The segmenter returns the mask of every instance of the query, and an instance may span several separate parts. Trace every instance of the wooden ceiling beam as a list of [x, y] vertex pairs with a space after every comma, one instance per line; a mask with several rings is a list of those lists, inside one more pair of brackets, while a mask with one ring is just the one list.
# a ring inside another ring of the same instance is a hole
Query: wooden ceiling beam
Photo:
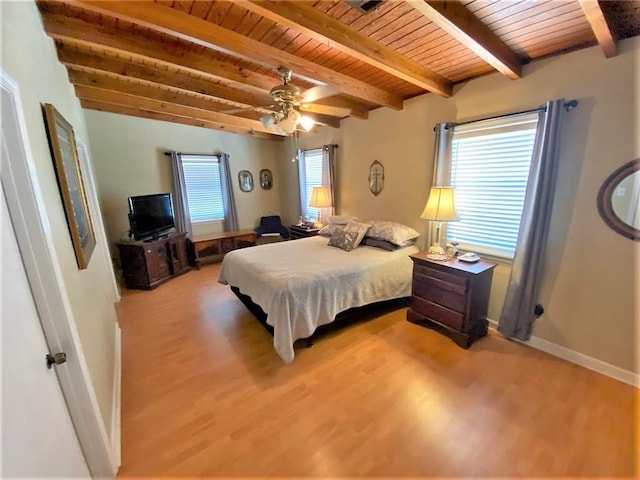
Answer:
[[126, 21], [209, 48], [259, 63], [272, 68], [278, 65], [283, 65], [293, 70], [297, 75], [318, 80], [336, 87], [343, 93], [374, 104], [386, 106], [398, 110], [402, 109], [403, 100], [400, 96], [383, 90], [323, 66], [252, 39], [209, 22], [159, 3], [142, 2], [83, 0], [68, 0], [69, 3], [78, 7]]
[[257, 138], [282, 141], [283, 137], [271, 134], [267, 134], [252, 130], [242, 129], [214, 122], [198, 119], [179, 116], [166, 113], [162, 113], [134, 108], [119, 104], [114, 104], [87, 98], [80, 98], [81, 107], [88, 109], [143, 118], [163, 121], [176, 124], [181, 124], [222, 131], [232, 133], [247, 135]]
[[44, 15], [44, 22], [45, 32], [54, 39], [91, 48], [104, 48], [121, 55], [130, 55], [144, 61], [154, 62], [163, 65], [177, 67], [219, 81], [231, 82], [235, 87], [252, 91], [258, 94], [268, 94], [269, 90], [280, 83], [277, 79], [245, 69], [231, 63], [219, 60], [184, 49], [178, 49], [171, 45], [163, 45], [160, 49], [158, 44], [139, 35], [126, 31], [115, 31], [101, 25], [92, 25], [88, 29], [86, 23], [80, 20], [58, 15]]
[[[123, 31], [116, 32], [102, 25], [94, 24], [88, 29], [86, 23], [78, 19], [46, 13], [46, 8], [43, 18], [46, 33], [55, 40], [84, 49], [105, 49], [119, 56], [131, 56], [140, 60], [183, 69], [213, 79], [231, 83], [235, 87], [257, 94], [267, 95], [272, 87], [279, 84], [278, 80], [231, 63], [216, 59], [184, 49], [178, 50], [170, 45], [164, 45], [162, 49], [146, 38]], [[368, 119], [368, 109], [361, 104], [343, 98], [333, 97], [316, 100], [316, 104], [351, 109], [351, 116], [362, 119]]]
[[521, 78], [522, 72], [522, 62], [518, 57], [501, 39], [458, 0], [405, 0], [411, 6], [465, 46], [504, 75], [513, 79]]
[[618, 53], [618, 49], [616, 40], [607, 22], [604, 14], [598, 0], [579, 0], [580, 5], [589, 23], [598, 42], [604, 53], [606, 58], [615, 57]]
[[71, 68], [86, 68], [96, 71], [110, 72], [125, 77], [142, 79], [146, 81], [164, 85], [183, 90], [197, 93], [228, 102], [236, 107], [250, 107], [263, 105], [267, 106], [274, 103], [272, 98], [267, 95], [258, 95], [235, 89], [223, 84], [215, 84], [208, 81], [176, 74], [169, 71], [156, 69], [145, 65], [137, 64], [117, 58], [101, 56], [97, 54], [62, 47], [58, 47], [58, 58], [65, 65]]
[[452, 96], [452, 83], [444, 77], [400, 54], [385, 45], [349, 28], [349, 26], [313, 7], [313, 5], [302, 1], [280, 1], [242, 0], [237, 3], [248, 10], [292, 29], [328, 45], [328, 46], [426, 90], [447, 97]]
[[212, 122], [220, 125], [269, 134], [274, 134], [274, 132], [264, 127], [260, 121], [223, 114], [204, 109], [185, 106], [176, 104], [103, 89], [76, 85], [75, 88], [77, 97], [83, 100], [94, 100], [112, 104], [125, 106], [133, 108]]
[[[71, 69], [69, 72], [69, 80], [76, 86], [93, 87], [152, 99], [221, 113], [225, 113], [231, 106], [217, 102], [213, 99], [190, 95], [182, 90], [174, 89], [149, 82], [146, 82], [138, 80], [134, 82], [127, 80], [126, 77], [119, 77], [112, 74], [107, 74], [96, 72], [89, 72]], [[271, 110], [261, 109], [257, 109], [254, 111], [267, 113]]]

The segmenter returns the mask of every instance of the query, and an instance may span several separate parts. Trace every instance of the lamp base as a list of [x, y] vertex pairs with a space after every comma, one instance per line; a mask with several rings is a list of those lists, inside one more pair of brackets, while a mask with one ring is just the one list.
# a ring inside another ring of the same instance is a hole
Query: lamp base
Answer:
[[431, 260], [442, 261], [447, 259], [446, 254], [445, 256], [445, 251], [441, 246], [437, 244], [434, 244], [429, 248], [427, 256], [425, 257]]

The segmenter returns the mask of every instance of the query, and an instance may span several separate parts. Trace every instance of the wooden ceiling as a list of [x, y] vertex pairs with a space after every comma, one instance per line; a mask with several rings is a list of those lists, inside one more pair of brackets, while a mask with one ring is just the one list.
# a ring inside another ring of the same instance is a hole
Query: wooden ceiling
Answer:
[[71, 0], [62, 2], [37, 1], [46, 31], [55, 41], [59, 59], [68, 68], [69, 77], [84, 108], [186, 124], [266, 138], [282, 139], [272, 128], [265, 128], [259, 120], [263, 114], [280, 110], [269, 95], [270, 89], [282, 83], [275, 69], [281, 65], [293, 70], [292, 84], [306, 91], [308, 105], [299, 108], [322, 125], [337, 127], [343, 117], [366, 119], [370, 110], [382, 106], [400, 110], [404, 100], [427, 92], [450, 97], [455, 84], [496, 70], [516, 82], [522, 75], [522, 66], [534, 59], [599, 44], [606, 57], [616, 56], [618, 40], [640, 34], [640, 2], [583, 0], [387, 0], [379, 2], [375, 11], [360, 11], [361, 0], [269, 1], [117, 1]]

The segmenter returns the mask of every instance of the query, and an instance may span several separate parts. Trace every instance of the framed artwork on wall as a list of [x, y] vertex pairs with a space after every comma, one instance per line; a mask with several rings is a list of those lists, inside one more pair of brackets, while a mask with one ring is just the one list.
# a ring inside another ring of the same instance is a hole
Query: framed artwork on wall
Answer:
[[239, 184], [241, 191], [246, 192], [251, 192], [253, 189], [253, 177], [250, 171], [246, 170], [241, 170], [238, 174], [238, 178]]
[[260, 184], [262, 189], [268, 190], [272, 188], [273, 183], [272, 172], [268, 169], [262, 169], [260, 172]]
[[384, 186], [384, 167], [379, 161], [375, 160], [370, 166], [369, 171], [368, 181], [370, 190], [376, 197], [383, 190]]
[[79, 269], [86, 269], [96, 244], [95, 234], [91, 220], [77, 152], [76, 143], [73, 128], [52, 104], [44, 104], [43, 109], [48, 139], [69, 230]]

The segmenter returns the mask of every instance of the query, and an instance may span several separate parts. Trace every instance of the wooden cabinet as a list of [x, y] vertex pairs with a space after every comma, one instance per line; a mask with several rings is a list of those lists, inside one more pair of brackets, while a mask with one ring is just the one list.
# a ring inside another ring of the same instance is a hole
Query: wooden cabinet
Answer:
[[139, 289], [152, 289], [168, 280], [189, 270], [187, 251], [186, 233], [173, 233], [166, 238], [145, 242], [141, 241], [117, 243], [126, 288]]
[[256, 233], [252, 230], [240, 230], [208, 235], [204, 235], [194, 236], [191, 240], [193, 248], [195, 266], [198, 268], [202, 262], [209, 261], [218, 261], [222, 259], [226, 253], [236, 249], [255, 245], [256, 239]]
[[289, 227], [290, 233], [290, 237], [292, 240], [302, 238], [312, 237], [317, 235], [320, 229], [308, 228], [296, 225], [292, 225]]
[[414, 323], [438, 326], [463, 348], [469, 348], [476, 339], [487, 334], [487, 310], [493, 272], [496, 264], [480, 261], [473, 263], [465, 263], [456, 259], [443, 262], [428, 260], [424, 251], [411, 256], [414, 263], [411, 301], [407, 316], [408, 320]]

